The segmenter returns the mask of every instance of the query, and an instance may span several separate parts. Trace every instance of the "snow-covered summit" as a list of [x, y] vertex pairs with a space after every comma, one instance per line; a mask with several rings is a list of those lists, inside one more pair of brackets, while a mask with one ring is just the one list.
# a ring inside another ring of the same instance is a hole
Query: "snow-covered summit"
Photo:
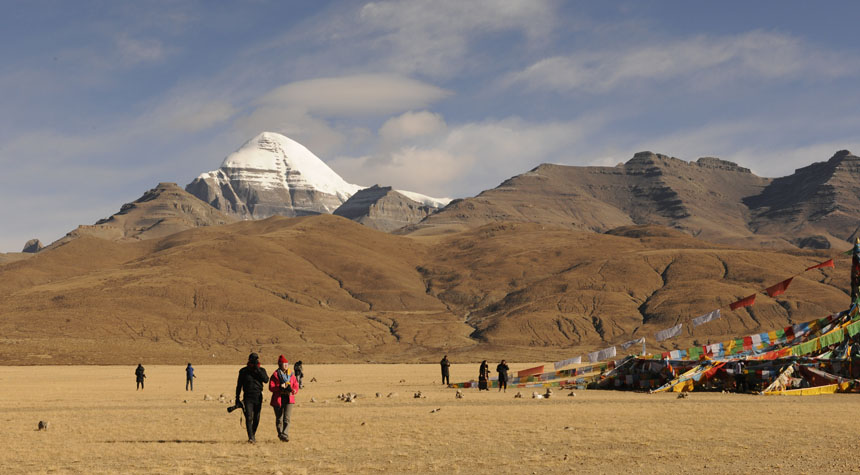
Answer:
[[[292, 216], [312, 214], [331, 213], [358, 191], [366, 187], [348, 183], [303, 145], [278, 133], [263, 132], [245, 143], [237, 150], [226, 157], [218, 170], [203, 173], [186, 187], [187, 191], [217, 208], [245, 219], [261, 219], [274, 215]], [[411, 199], [435, 208], [445, 206], [451, 200], [434, 198], [407, 191], [399, 191]]]
[[226, 157], [221, 166], [221, 170], [231, 170], [233, 176], [239, 175], [249, 181], [255, 181], [266, 188], [280, 188], [295, 189], [310, 188], [333, 195], [345, 200], [363, 187], [349, 184], [302, 144], [280, 134], [269, 132], [263, 132], [247, 142], [236, 151]]

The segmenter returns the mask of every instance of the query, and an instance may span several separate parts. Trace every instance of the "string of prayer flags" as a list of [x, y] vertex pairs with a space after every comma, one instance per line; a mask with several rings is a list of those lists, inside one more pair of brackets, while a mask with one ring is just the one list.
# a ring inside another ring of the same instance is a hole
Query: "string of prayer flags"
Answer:
[[631, 340], [621, 344], [622, 349], [625, 350], [635, 344], [640, 344], [645, 342], [645, 337], [641, 337], [641, 338], [633, 340]]
[[657, 332], [655, 336], [658, 342], [666, 340], [674, 337], [680, 335], [683, 324], [679, 324], [675, 326], [668, 329]]
[[701, 316], [692, 319], [693, 326], [696, 327], [705, 323], [713, 321], [721, 318], [721, 314], [720, 309], [717, 309], [705, 314]]
[[835, 265], [833, 259], [828, 260], [813, 266], [807, 268], [805, 271], [822, 268], [835, 268]]
[[793, 278], [789, 278], [785, 280], [766, 289], [766, 292], [769, 297], [773, 297], [778, 296], [784, 294], [791, 282], [792, 282]]
[[730, 309], [733, 311], [740, 308], [751, 306], [755, 303], [756, 293], [730, 304]]

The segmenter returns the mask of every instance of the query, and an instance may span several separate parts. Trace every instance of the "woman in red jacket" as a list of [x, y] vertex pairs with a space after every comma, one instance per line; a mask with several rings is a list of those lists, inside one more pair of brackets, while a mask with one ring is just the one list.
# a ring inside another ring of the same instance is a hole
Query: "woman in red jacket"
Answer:
[[278, 434], [279, 439], [284, 442], [289, 442], [288, 431], [292, 409], [295, 402], [295, 395], [299, 388], [298, 383], [294, 374], [290, 372], [289, 363], [283, 355], [280, 355], [278, 361], [278, 368], [272, 375], [269, 382], [269, 389], [272, 393], [271, 404], [274, 409]]

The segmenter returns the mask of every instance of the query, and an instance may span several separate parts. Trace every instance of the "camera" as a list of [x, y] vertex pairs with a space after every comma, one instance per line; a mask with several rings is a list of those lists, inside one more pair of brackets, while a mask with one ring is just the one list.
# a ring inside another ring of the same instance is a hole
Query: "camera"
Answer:
[[238, 409], [243, 409], [243, 405], [241, 401], [237, 401], [234, 405], [227, 408], [227, 412], [230, 413]]

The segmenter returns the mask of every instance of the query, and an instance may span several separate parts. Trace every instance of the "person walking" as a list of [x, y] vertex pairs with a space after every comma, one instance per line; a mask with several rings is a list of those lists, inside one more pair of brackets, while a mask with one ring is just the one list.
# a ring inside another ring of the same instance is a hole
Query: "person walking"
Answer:
[[135, 370], [136, 382], [136, 390], [144, 390], [144, 380], [146, 377], [144, 367], [140, 363]]
[[496, 371], [498, 372], [499, 390], [506, 392], [507, 383], [508, 379], [508, 372], [509, 368], [504, 359], [497, 366]]
[[450, 372], [449, 374], [450, 363], [446, 354], [440, 362], [442, 377], [442, 385], [450, 384]]
[[262, 401], [262, 396], [263, 384], [267, 383], [269, 380], [266, 370], [260, 366], [259, 357], [256, 353], [250, 353], [246, 366], [239, 370], [236, 389], [236, 401], [240, 401], [240, 394], [244, 392], [243, 406], [249, 443], [256, 443], [255, 434], [259, 424]]
[[479, 390], [488, 390], [489, 372], [489, 368], [486, 360], [483, 360], [480, 366], [479, 373]]
[[194, 373], [194, 369], [189, 361], [185, 370], [186, 372], [186, 391], [193, 390], [193, 379], [197, 377]]
[[303, 387], [302, 378], [303, 380], [303, 364], [301, 359], [294, 364], [294, 374], [297, 381], [300, 389], [304, 388]]
[[272, 393], [270, 405], [274, 408], [276, 426], [279, 440], [285, 442], [289, 442], [289, 426], [293, 407], [295, 403], [295, 396], [299, 389], [299, 384], [295, 374], [295, 366], [293, 375], [289, 371], [289, 363], [284, 355], [280, 355], [278, 361], [278, 368], [272, 375], [269, 381], [269, 389]]

